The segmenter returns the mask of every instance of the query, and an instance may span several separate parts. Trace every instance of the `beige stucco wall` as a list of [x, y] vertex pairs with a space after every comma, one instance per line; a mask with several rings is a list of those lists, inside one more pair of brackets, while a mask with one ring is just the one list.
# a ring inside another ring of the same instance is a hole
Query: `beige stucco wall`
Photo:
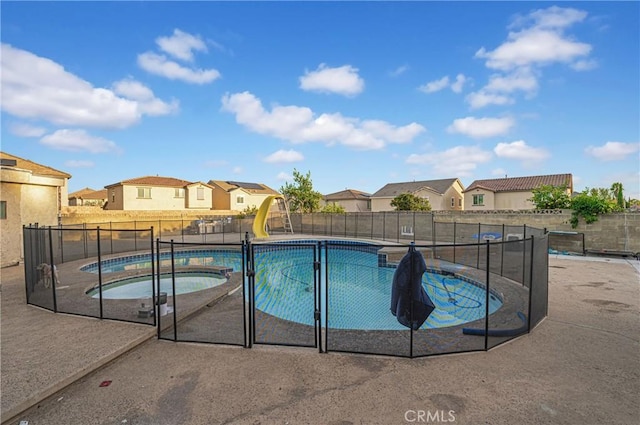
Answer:
[[124, 208], [123, 190], [123, 186], [115, 186], [107, 189], [107, 204], [105, 209], [110, 210], [123, 210]]
[[[195, 184], [187, 187], [186, 191], [186, 207], [189, 209], [211, 209], [213, 205], [213, 199], [212, 188], [201, 184]], [[202, 200], [198, 200], [197, 196], [198, 188], [204, 188], [204, 196]]]
[[535, 205], [529, 200], [533, 195], [531, 191], [523, 191], [519, 192], [500, 192], [495, 194], [495, 209], [508, 209], [512, 210], [533, 209], [535, 208]]
[[[495, 196], [494, 192], [478, 188], [468, 192], [465, 192], [464, 197], [464, 203], [463, 201], [465, 211], [476, 211], [495, 210]], [[483, 193], [484, 197], [484, 205], [473, 205], [473, 195], [478, 195]]]
[[228, 193], [217, 185], [214, 185], [214, 189], [212, 194], [213, 204], [213, 208], [219, 210], [226, 210], [230, 209], [230, 198]]
[[334, 203], [341, 206], [345, 209], [345, 212], [368, 212], [371, 210], [368, 206], [368, 200], [350, 199], [340, 200], [331, 201], [327, 202], [323, 200], [320, 201], [320, 206], [321, 208], [328, 204], [332, 204]]
[[381, 197], [379, 198], [371, 198], [371, 211], [374, 212], [390, 211], [394, 211], [394, 208], [390, 204], [394, 197]]
[[41, 226], [53, 226], [58, 224], [58, 214], [61, 197], [66, 197], [66, 187], [67, 179], [50, 177], [34, 176], [28, 171], [2, 168], [0, 178], [0, 200], [7, 202], [7, 220], [0, 220], [0, 249], [1, 265], [6, 266], [20, 262], [23, 256], [22, 226], [37, 223]]
[[[427, 189], [423, 189], [416, 192], [415, 195], [429, 200], [432, 210], [436, 211], [453, 210], [461, 210], [464, 208], [458, 206], [458, 199], [463, 199], [464, 197], [462, 193], [463, 188], [456, 182], [446, 191], [444, 195], [438, 193]], [[394, 197], [386, 197], [382, 198], [371, 198], [371, 212], [393, 211], [396, 210], [390, 205]], [[455, 207], [451, 208], [451, 197], [455, 198]]]
[[[229, 209], [234, 210], [242, 211], [249, 207], [254, 207], [259, 208], [262, 203], [269, 195], [265, 194], [251, 194], [241, 189], [236, 189], [229, 192], [229, 201], [230, 205]], [[244, 197], [244, 203], [238, 203], [237, 201], [238, 196]]]

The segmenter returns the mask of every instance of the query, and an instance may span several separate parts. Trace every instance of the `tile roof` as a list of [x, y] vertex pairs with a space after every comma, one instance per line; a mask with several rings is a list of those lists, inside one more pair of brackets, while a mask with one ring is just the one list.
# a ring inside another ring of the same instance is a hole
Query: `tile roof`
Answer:
[[324, 196], [324, 200], [350, 200], [354, 199], [359, 200], [364, 200], [369, 199], [371, 195], [367, 193], [360, 191], [352, 189], [348, 189], [330, 194]]
[[146, 176], [124, 180], [120, 182], [105, 186], [105, 187], [109, 187], [121, 185], [141, 185], [161, 187], [178, 187], [182, 188], [192, 183], [191, 182], [175, 178], [170, 177], [154, 176]]
[[224, 191], [229, 192], [233, 190], [240, 189], [248, 193], [255, 194], [280, 195], [278, 192], [263, 184], [259, 183], [253, 183], [235, 182], [229, 181], [211, 180], [207, 183], [210, 185], [216, 185], [224, 190]]
[[106, 199], [108, 195], [106, 189], [99, 190], [95, 190], [87, 187], [87, 188], [82, 189], [69, 194], [68, 197], [69, 199], [73, 198], [92, 199]]
[[9, 154], [5, 152], [0, 152], [0, 158], [4, 159], [13, 160], [17, 161], [15, 167], [21, 169], [27, 170], [37, 175], [57, 177], [71, 178], [71, 175], [69, 174], [41, 164]]
[[407, 182], [395, 183], [390, 183], [386, 185], [371, 196], [372, 198], [377, 197], [394, 197], [404, 193], [414, 193], [424, 188], [428, 188], [440, 194], [443, 194], [459, 179], [455, 178], [448, 178], [450, 179], [431, 180]]
[[492, 179], [476, 180], [463, 192], [467, 192], [477, 188], [480, 188], [495, 192], [524, 191], [528, 191], [536, 188], [542, 185], [561, 186], [566, 184], [569, 189], [573, 189], [572, 174], [556, 174], [554, 175], [549, 175], [533, 176], [506, 178]]

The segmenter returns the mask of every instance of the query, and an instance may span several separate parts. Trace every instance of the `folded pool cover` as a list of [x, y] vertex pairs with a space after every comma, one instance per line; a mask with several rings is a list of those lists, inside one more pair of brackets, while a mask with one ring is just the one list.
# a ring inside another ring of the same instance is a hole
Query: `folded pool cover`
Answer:
[[391, 312], [397, 318], [398, 322], [407, 327], [416, 330], [420, 328], [435, 308], [434, 304], [422, 286], [422, 276], [426, 270], [426, 264], [422, 255], [412, 244], [408, 252], [402, 259], [398, 265], [393, 277], [391, 304]]

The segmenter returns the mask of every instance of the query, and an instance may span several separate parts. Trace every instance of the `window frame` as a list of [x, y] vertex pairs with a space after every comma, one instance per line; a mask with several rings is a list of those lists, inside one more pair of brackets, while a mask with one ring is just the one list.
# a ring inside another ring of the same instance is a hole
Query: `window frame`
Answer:
[[[151, 189], [153, 188], [147, 187], [137, 187], [137, 199], [152, 199], [151, 193]], [[142, 192], [142, 197], [141, 194], [141, 190]], [[147, 195], [149, 196], [144, 196]]]
[[196, 190], [196, 199], [201, 201], [204, 200], [205, 200], [204, 187], [197, 187]]
[[186, 192], [184, 188], [174, 188], [174, 198], [185, 198], [185, 194]]
[[6, 220], [7, 218], [7, 201], [3, 201], [0, 201], [0, 219], [2, 220]]
[[484, 206], [484, 194], [473, 194], [472, 197], [472, 205], [475, 206]]

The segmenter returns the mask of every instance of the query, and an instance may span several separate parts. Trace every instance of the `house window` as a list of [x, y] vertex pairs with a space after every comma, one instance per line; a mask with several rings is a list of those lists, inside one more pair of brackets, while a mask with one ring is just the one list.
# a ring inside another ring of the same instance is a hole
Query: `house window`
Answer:
[[0, 201], [0, 219], [7, 219], [7, 208], [6, 201]]
[[237, 196], [236, 203], [239, 204], [244, 204], [244, 197], [242, 196]]
[[451, 199], [451, 207], [455, 207], [455, 199], [453, 196]]
[[204, 194], [204, 188], [200, 187], [198, 187], [197, 190], [197, 199], [199, 200], [203, 200], [205, 199]]
[[462, 198], [459, 198], [458, 201], [458, 207], [462, 207]]
[[115, 203], [116, 196], [115, 191], [116, 190], [112, 190], [111, 193], [112, 198], [112, 202]]
[[476, 206], [483, 206], [484, 204], [484, 195], [482, 194], [477, 194], [473, 195], [473, 205]]
[[183, 188], [175, 188], [174, 195], [175, 198], [184, 198], [185, 196], [185, 189]]
[[151, 188], [150, 188], [141, 187], [137, 188], [137, 198], [142, 199], [151, 199]]

